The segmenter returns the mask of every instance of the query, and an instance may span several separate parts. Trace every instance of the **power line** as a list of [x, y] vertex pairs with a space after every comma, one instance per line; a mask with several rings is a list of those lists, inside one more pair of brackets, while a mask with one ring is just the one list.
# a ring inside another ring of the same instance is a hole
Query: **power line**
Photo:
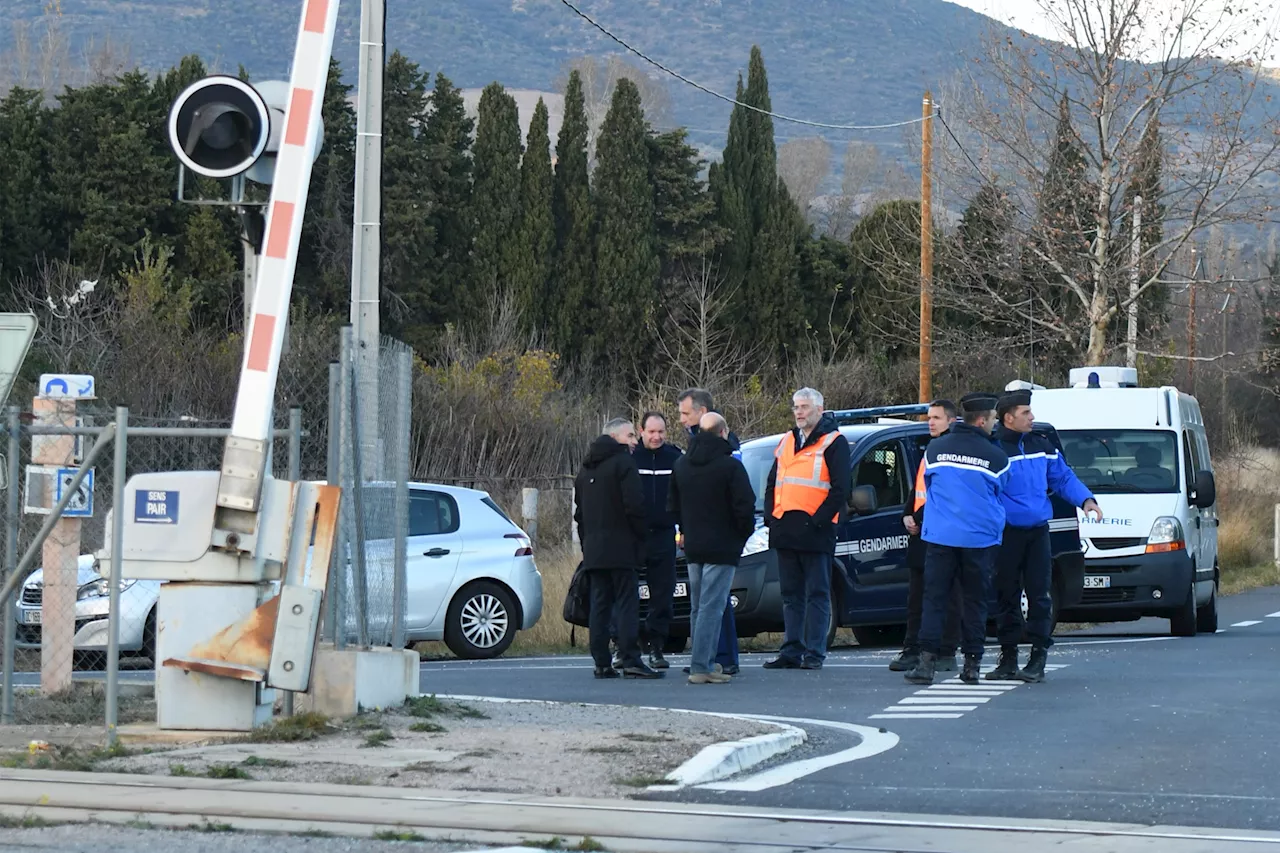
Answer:
[[588, 15], [568, 0], [559, 0], [562, 4], [614, 42], [670, 76], [707, 94], [726, 102], [779, 120], [811, 127], [835, 130], [872, 130], [889, 129], [916, 124], [925, 121], [923, 117], [897, 122], [872, 125], [843, 125], [811, 121], [792, 117], [766, 110], [742, 102], [713, 90], [679, 73], [647, 55], [620, 38]]

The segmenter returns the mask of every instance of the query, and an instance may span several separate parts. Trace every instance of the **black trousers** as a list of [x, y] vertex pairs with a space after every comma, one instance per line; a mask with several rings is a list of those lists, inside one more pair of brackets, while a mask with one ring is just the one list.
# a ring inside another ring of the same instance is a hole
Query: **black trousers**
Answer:
[[[923, 565], [909, 568], [909, 576], [905, 649], [916, 650], [920, 648], [919, 634], [922, 616], [925, 583], [924, 579], [925, 571]], [[953, 656], [960, 647], [963, 604], [963, 592], [959, 583], [954, 583], [948, 602], [945, 622], [939, 653], [944, 656]]]
[[960, 548], [927, 543], [925, 562], [925, 586], [920, 638], [921, 650], [939, 654], [948, 601], [957, 579], [963, 592], [962, 647], [966, 656], [983, 657], [988, 597], [996, 554], [1000, 546], [985, 548]]
[[1021, 606], [1021, 594], [1025, 590], [1028, 601], [1028, 613], [1025, 624], [1026, 632], [1034, 646], [1048, 649], [1052, 644], [1052, 630], [1051, 615], [1052, 559], [1049, 528], [1046, 524], [1033, 528], [1005, 527], [1002, 544], [996, 561], [995, 582], [997, 597], [997, 635], [1002, 646], [1020, 644], [1023, 635], [1024, 623]]
[[674, 595], [676, 580], [676, 555], [675, 532], [674, 528], [650, 531], [647, 542], [645, 574], [649, 593], [647, 617], [640, 629], [640, 648], [661, 651], [669, 633], [669, 628], [673, 613]]
[[609, 645], [611, 621], [616, 629], [618, 646], [623, 665], [634, 665], [640, 663], [638, 644], [638, 581], [635, 569], [592, 569], [590, 573], [591, 609], [589, 620], [589, 646], [596, 668], [609, 668], [612, 661]]

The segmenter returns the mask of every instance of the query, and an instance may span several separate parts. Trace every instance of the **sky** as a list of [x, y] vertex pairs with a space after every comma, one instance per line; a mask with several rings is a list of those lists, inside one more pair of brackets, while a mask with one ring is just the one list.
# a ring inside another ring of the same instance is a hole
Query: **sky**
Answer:
[[[1057, 38], [1061, 35], [1055, 31], [1053, 23], [1046, 17], [1041, 7], [1042, 0], [946, 0], [952, 3], [966, 7], [1037, 35], [1050, 38]], [[1271, 26], [1258, 30], [1253, 30], [1242, 43], [1243, 49], [1236, 51], [1235, 59], [1257, 49], [1259, 32], [1275, 32], [1280, 25], [1280, 4], [1269, 0], [1244, 0], [1237, 2], [1230, 0], [1146, 0], [1150, 5], [1168, 11], [1183, 9], [1190, 3], [1203, 7], [1205, 14], [1215, 21], [1223, 7], [1232, 5], [1263, 9], [1271, 20]], [[1272, 40], [1263, 62], [1269, 66], [1280, 67], [1280, 44]]]

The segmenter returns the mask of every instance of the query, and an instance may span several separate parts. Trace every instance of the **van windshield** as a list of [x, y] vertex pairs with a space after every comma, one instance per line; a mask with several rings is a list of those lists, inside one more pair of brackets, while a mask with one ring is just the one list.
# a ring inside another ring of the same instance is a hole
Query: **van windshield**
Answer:
[[774, 447], [766, 444], [756, 447], [742, 450], [742, 460], [749, 477], [756, 499], [756, 513], [763, 513], [763, 504], [765, 492], [766, 482], [774, 461]]
[[1176, 434], [1170, 431], [1152, 430], [1058, 430], [1066, 460], [1079, 479], [1095, 493], [1173, 493], [1178, 491], [1178, 458]]

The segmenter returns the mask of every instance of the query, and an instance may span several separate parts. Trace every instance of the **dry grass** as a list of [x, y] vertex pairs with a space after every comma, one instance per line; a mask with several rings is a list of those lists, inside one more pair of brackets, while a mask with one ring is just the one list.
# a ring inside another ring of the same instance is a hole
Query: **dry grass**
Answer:
[[1280, 451], [1263, 448], [1247, 448], [1231, 453], [1216, 465], [1220, 519], [1219, 536], [1219, 559], [1222, 572], [1222, 593], [1228, 594], [1259, 586], [1280, 582], [1280, 573], [1275, 568], [1273, 558], [1274, 517], [1275, 505], [1280, 502]]

